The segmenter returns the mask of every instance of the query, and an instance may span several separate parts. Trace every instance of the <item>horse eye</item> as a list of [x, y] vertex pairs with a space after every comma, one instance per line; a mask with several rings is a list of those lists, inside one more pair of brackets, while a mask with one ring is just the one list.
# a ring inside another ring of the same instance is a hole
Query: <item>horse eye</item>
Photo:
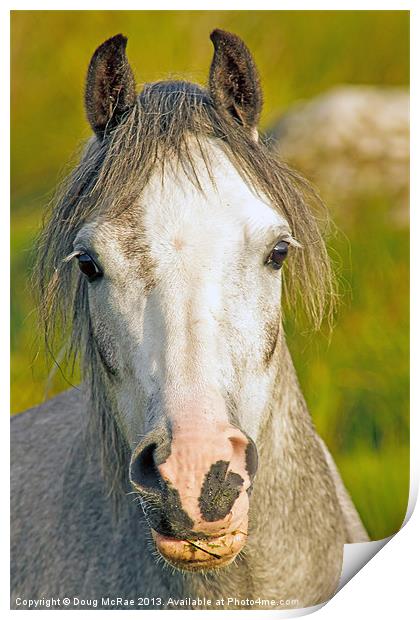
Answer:
[[79, 267], [81, 272], [87, 277], [90, 282], [103, 275], [104, 274], [89, 254], [83, 253], [77, 256], [78, 262]]
[[288, 253], [289, 245], [286, 241], [279, 241], [275, 246], [269, 255], [266, 261], [266, 264], [270, 265], [273, 269], [278, 270], [282, 267], [282, 265], [286, 258]]

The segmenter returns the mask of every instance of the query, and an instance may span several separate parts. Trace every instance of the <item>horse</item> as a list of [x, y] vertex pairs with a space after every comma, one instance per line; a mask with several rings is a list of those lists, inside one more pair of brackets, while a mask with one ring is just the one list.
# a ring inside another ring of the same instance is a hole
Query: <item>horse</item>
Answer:
[[54, 355], [58, 345], [68, 362], [80, 360], [82, 383], [12, 419], [11, 447], [12, 465], [12, 608], [21, 608], [30, 600], [64, 609], [96, 608], [237, 609], [308, 607], [326, 601], [336, 590], [341, 571], [344, 544], [369, 540], [366, 531], [327, 448], [316, 431], [302, 394], [285, 338], [282, 305], [305, 312], [315, 328], [333, 315], [336, 292], [333, 272], [316, 211], [317, 195], [300, 175], [278, 160], [257, 133], [263, 97], [258, 72], [249, 49], [237, 35], [215, 29], [210, 36], [214, 49], [207, 88], [183, 80], [147, 83], [137, 95], [134, 76], [126, 55], [127, 38], [116, 34], [94, 52], [87, 73], [85, 96], [86, 114], [93, 132], [78, 163], [61, 188], [39, 235], [34, 279], [47, 349]]

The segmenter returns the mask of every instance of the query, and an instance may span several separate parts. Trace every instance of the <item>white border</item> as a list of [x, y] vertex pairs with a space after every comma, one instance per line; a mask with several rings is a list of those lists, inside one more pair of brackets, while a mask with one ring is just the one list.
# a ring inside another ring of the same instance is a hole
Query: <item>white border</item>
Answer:
[[[416, 457], [420, 441], [420, 424], [418, 414], [419, 395], [418, 381], [411, 384], [411, 456], [410, 501], [404, 527], [378, 555], [372, 560], [328, 603], [318, 613], [319, 619], [337, 618], [354, 620], [354, 615], [362, 613], [365, 619], [371, 614], [383, 618], [411, 618], [417, 606], [418, 572], [418, 554], [420, 534], [420, 517], [418, 508], [412, 517], [420, 476]], [[260, 0], [257, 6], [249, 1], [233, 2], [214, 0], [210, 3], [176, 2], [176, 6], [171, 2], [159, 0], [153, 2], [121, 2], [117, 8], [111, 1], [89, 2], [88, 10], [298, 10], [411, 10], [411, 106], [413, 111], [420, 110], [420, 103], [418, 78], [420, 74], [419, 25], [419, 12], [414, 2], [366, 1], [341, 2], [339, 7], [336, 1], [304, 2], [285, 0], [276, 3]], [[3, 159], [0, 169], [3, 200], [3, 222], [0, 233], [4, 237], [0, 246], [0, 263], [2, 267], [1, 285], [3, 290], [0, 320], [0, 340], [2, 344], [0, 362], [0, 389], [2, 409], [3, 438], [8, 438], [8, 432], [10, 357], [6, 344], [9, 340], [9, 271], [7, 267], [10, 249], [8, 229], [10, 225], [9, 206], [9, 146], [10, 142], [9, 125], [9, 98], [2, 88], [1, 106]], [[411, 316], [415, 318], [419, 308], [419, 281], [414, 268], [420, 264], [419, 252], [415, 242], [418, 238], [419, 228], [418, 200], [419, 194], [419, 164], [418, 149], [412, 148], [411, 168], [412, 172], [411, 189], [411, 204], [415, 206], [411, 211], [411, 263], [414, 267], [411, 274]], [[9, 83], [10, 39], [8, 10], [58, 10], [57, 2], [17, 2], [1, 10], [1, 44], [4, 48], [1, 55], [3, 83]], [[9, 610], [9, 553], [3, 553], [0, 606], [8, 616], [19, 612]], [[252, 618], [289, 614], [291, 612], [267, 611], [195, 612], [191, 610], [190, 615], [206, 614], [206, 618], [220, 618], [222, 613], [237, 614], [252, 614]], [[411, 352], [420, 350], [418, 323], [413, 321], [411, 331]], [[9, 520], [3, 511], [1, 531], [5, 537], [3, 550], [8, 550]], [[71, 2], [61, 2], [59, 8], [65, 10], [85, 10], [87, 3]], [[4, 474], [9, 471], [9, 449], [7, 440], [1, 454]], [[418, 114], [412, 114], [412, 144], [416, 143], [419, 126]], [[412, 376], [419, 376], [419, 366], [413, 353], [411, 357]], [[159, 618], [167, 612], [142, 612]], [[2, 488], [4, 495], [8, 496], [8, 476]], [[66, 613], [97, 614], [102, 612], [68, 612]], [[36, 617], [42, 616], [46, 611], [38, 611]], [[138, 610], [124, 613], [138, 615]], [[171, 615], [186, 612], [170, 611]]]

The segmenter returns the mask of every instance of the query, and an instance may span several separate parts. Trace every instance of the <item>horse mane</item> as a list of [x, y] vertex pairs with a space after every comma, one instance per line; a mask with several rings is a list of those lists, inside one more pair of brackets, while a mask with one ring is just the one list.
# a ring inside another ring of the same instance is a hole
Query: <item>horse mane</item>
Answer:
[[80, 354], [83, 375], [90, 389], [92, 404], [92, 429], [102, 437], [103, 472], [108, 476], [111, 488], [117, 488], [127, 469], [128, 449], [121, 434], [103, 383], [102, 367], [92, 338], [86, 280], [81, 276], [73, 262], [62, 260], [72, 252], [73, 240], [83, 225], [98, 213], [106, 213], [107, 217], [120, 216], [140, 195], [157, 167], [176, 160], [195, 184], [200, 185], [194, 173], [194, 155], [199, 147], [209, 169], [212, 163], [207, 160], [205, 142], [215, 139], [236, 168], [256, 191], [264, 195], [289, 223], [294, 237], [301, 247], [290, 247], [290, 256], [284, 268], [284, 295], [287, 306], [293, 310], [301, 307], [315, 328], [319, 328], [325, 319], [330, 324], [333, 315], [335, 298], [334, 276], [318, 221], [323, 207], [318, 195], [302, 177], [277, 159], [264, 142], [254, 140], [247, 130], [219, 114], [207, 90], [197, 85], [182, 81], [165, 81], [145, 85], [138, 98], [138, 105], [134, 106], [103, 142], [93, 137], [86, 144], [79, 163], [61, 186], [44, 219], [44, 224], [36, 245], [36, 261], [33, 280], [38, 303], [41, 324], [47, 350], [54, 356], [58, 346], [65, 351], [65, 359], [73, 364]]

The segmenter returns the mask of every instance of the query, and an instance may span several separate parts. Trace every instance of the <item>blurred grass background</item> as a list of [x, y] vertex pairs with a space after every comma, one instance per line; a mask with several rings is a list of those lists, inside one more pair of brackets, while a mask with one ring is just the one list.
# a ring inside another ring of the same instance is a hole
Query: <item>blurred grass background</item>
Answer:
[[[240, 34], [254, 53], [261, 75], [265, 98], [261, 129], [267, 129], [297, 100], [311, 98], [338, 84], [409, 85], [409, 13], [405, 11], [192, 11], [13, 11], [12, 16], [12, 118], [11, 275], [12, 279], [11, 338], [12, 372], [11, 380], [12, 412], [18, 412], [44, 400], [49, 367], [40, 348], [29, 282], [33, 243], [45, 207], [58, 180], [69, 170], [79, 145], [90, 135], [83, 111], [84, 78], [89, 60], [98, 43], [121, 31], [129, 37], [128, 54], [139, 84], [171, 75], [205, 83], [212, 54], [209, 32], [217, 26]], [[323, 334], [310, 336], [288, 321], [289, 341], [302, 386], [316, 425], [329, 446], [372, 539], [380, 539], [398, 530], [403, 520], [408, 499], [409, 451], [409, 300], [409, 241], [408, 224], [397, 226], [390, 216], [392, 197], [379, 193], [356, 199], [343, 211], [334, 206], [333, 217], [340, 232], [331, 239], [332, 254], [338, 256], [343, 280], [347, 283], [342, 292], [342, 306], [330, 344]], [[69, 386], [58, 372], [48, 380], [49, 396]]]

